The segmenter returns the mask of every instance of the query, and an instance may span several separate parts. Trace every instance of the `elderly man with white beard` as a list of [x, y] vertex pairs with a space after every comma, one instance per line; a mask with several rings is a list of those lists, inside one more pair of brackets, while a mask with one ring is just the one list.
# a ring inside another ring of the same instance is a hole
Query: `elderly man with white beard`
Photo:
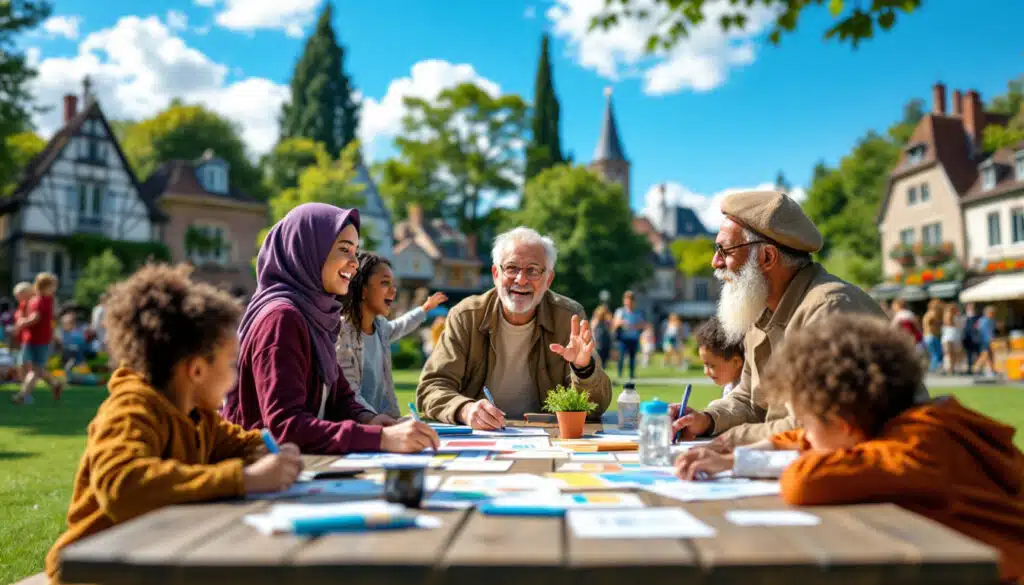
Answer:
[[[526, 227], [519, 227], [496, 237], [492, 252], [492, 276], [495, 287], [485, 293], [467, 298], [456, 305], [449, 314], [441, 337], [426, 363], [416, 393], [417, 408], [426, 416], [446, 423], [466, 424], [476, 429], [491, 430], [502, 428], [507, 418], [521, 419], [527, 413], [540, 411], [548, 392], [558, 385], [572, 385], [589, 392], [590, 400], [599, 406], [594, 415], [599, 416], [610, 405], [611, 384], [594, 351], [595, 344], [583, 309], [576, 301], [550, 291], [557, 254], [553, 241]], [[490, 391], [494, 404], [488, 400], [484, 388]]]
[[[684, 439], [715, 436], [712, 447], [721, 450], [757, 442], [798, 425], [785, 406], [766, 403], [759, 389], [760, 376], [773, 352], [779, 348], [788, 333], [833, 314], [854, 313], [885, 318], [878, 303], [862, 290], [830, 274], [819, 264], [812, 261], [811, 254], [821, 249], [823, 241], [819, 231], [796, 202], [784, 193], [776, 191], [752, 191], [733, 194], [722, 200], [721, 210], [725, 217], [716, 239], [712, 263], [716, 276], [723, 284], [718, 309], [718, 317], [725, 333], [734, 342], [744, 341], [745, 362], [740, 382], [728, 395], [712, 402], [702, 412], [690, 410], [674, 422], [675, 431], [682, 431]], [[680, 405], [671, 405], [670, 415], [676, 417]]]

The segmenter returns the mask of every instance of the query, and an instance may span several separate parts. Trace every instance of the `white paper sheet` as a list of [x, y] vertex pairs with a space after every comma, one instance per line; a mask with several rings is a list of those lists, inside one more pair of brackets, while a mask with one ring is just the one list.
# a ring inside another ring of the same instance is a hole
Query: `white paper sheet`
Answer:
[[818, 516], [806, 512], [795, 510], [729, 510], [725, 512], [726, 519], [733, 524], [741, 526], [812, 526], [820, 524], [821, 520]]
[[295, 483], [287, 490], [276, 492], [246, 495], [246, 499], [286, 499], [316, 496], [379, 497], [383, 492], [383, 484], [367, 479], [342, 479], [340, 480], [316, 480], [307, 482]]
[[472, 437], [511, 437], [534, 436], [549, 437], [549, 433], [546, 429], [537, 427], [506, 427], [505, 429], [489, 431], [483, 430], [473, 430]]
[[514, 462], [510, 460], [490, 460], [469, 458], [469, 459], [458, 458], [447, 463], [442, 467], [446, 471], [469, 472], [506, 472], [510, 469]]
[[389, 465], [422, 465], [430, 467], [440, 467], [445, 461], [440, 459], [434, 459], [432, 453], [414, 454], [379, 453], [354, 453], [338, 459], [331, 463], [330, 467], [340, 469], [354, 469], [358, 470], [379, 468]]
[[639, 452], [621, 452], [615, 454], [617, 461], [621, 463], [639, 463]]
[[[277, 504], [262, 514], [251, 514], [243, 517], [243, 521], [265, 535], [279, 534], [291, 532], [292, 521], [297, 519], [326, 518], [343, 515], [384, 516], [396, 516], [410, 513], [404, 506], [379, 500], [364, 502], [317, 504]], [[417, 515], [416, 519], [418, 528], [437, 528], [441, 524], [439, 518]]]
[[569, 459], [571, 452], [564, 449], [532, 449], [530, 450], [517, 451], [509, 453], [503, 453], [498, 455], [498, 459], [507, 460], [530, 459]]
[[616, 539], [635, 538], [707, 538], [715, 535], [715, 530], [682, 509], [676, 508], [646, 508], [644, 509], [613, 510], [571, 509], [567, 511], [566, 519], [575, 536], [579, 538], [605, 538]]
[[551, 444], [549, 438], [545, 436], [525, 436], [521, 437], [483, 437], [479, 438], [469, 437], [455, 437], [442, 439], [440, 452], [457, 452], [465, 450], [486, 451], [520, 451], [534, 449], [551, 449]]
[[442, 485], [442, 491], [478, 492], [496, 495], [517, 492], [539, 490], [557, 492], [557, 486], [545, 478], [531, 474], [505, 474], [503, 475], [470, 475], [450, 476]]
[[761, 481], [751, 481], [739, 479], [720, 479], [713, 481], [682, 481], [645, 486], [645, 489], [653, 493], [685, 502], [738, 499], [748, 497], [777, 495], [781, 492], [779, 482]]
[[593, 462], [616, 462], [617, 460], [613, 452], [572, 452], [570, 457], [572, 461]]

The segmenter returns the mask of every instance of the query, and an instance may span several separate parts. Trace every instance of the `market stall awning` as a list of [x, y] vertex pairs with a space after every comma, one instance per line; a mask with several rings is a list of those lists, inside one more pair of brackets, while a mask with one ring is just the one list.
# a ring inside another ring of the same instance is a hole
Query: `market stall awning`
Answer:
[[944, 299], [955, 299], [957, 294], [961, 289], [961, 283], [956, 281], [929, 285], [927, 289], [928, 293], [931, 298]]
[[1024, 299], [1024, 273], [995, 275], [979, 284], [964, 290], [960, 295], [960, 301], [964, 303], [973, 302], [991, 302]]

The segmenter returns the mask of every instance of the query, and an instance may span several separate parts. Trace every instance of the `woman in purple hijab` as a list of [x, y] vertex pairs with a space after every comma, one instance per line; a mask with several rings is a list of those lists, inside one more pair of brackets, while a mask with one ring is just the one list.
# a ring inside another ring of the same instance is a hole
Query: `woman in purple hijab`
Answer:
[[303, 453], [337, 454], [358, 451], [416, 452], [438, 445], [437, 434], [427, 425], [411, 420], [398, 424], [389, 416], [375, 415], [359, 403], [336, 362], [334, 344], [340, 329], [340, 296], [345, 294], [358, 267], [359, 213], [320, 203], [298, 205], [270, 230], [257, 256], [257, 290], [247, 307], [240, 324], [239, 376], [235, 388], [228, 394], [222, 411], [225, 418], [248, 429], [267, 428], [278, 442], [295, 443]]

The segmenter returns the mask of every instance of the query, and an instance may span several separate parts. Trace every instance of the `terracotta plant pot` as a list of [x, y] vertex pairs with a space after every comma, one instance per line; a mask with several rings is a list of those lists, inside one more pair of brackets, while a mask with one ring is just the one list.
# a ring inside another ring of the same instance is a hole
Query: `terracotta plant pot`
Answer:
[[582, 411], [578, 412], [556, 412], [559, 428], [559, 435], [561, 439], [577, 439], [583, 436], [587, 413]]

